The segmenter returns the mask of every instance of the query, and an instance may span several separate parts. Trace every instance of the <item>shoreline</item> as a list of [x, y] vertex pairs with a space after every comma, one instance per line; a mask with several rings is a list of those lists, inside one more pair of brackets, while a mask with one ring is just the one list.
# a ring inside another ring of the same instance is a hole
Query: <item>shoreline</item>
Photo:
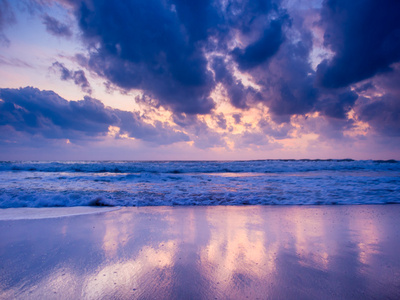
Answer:
[[83, 215], [97, 213], [103, 213], [113, 211], [120, 209], [120, 207], [104, 207], [82, 206], [76, 206], [72, 207], [46, 207], [32, 208], [28, 207], [8, 208], [0, 208], [0, 221], [25, 220], [43, 219], [54, 218], [58, 218], [72, 216]]
[[74, 216], [91, 214], [104, 213], [110, 212], [122, 209], [172, 208], [170, 209], [189, 208], [194, 209], [208, 207], [249, 207], [247, 208], [256, 207], [296, 207], [313, 208], [320, 207], [353, 206], [360, 207], [367, 206], [365, 207], [399, 205], [400, 203], [394, 202], [388, 202], [384, 204], [368, 203], [370, 204], [342, 204], [338, 203], [326, 204], [300, 204], [296, 205], [292, 204], [268, 205], [257, 204], [233, 205], [168, 205], [146, 206], [82, 206], [60, 207], [20, 207], [0, 208], [0, 221], [27, 220], [45, 219], [54, 218], [70, 217]]
[[115, 211], [58, 218], [4, 221], [0, 221], [0, 298], [93, 299], [105, 298], [162, 299], [181, 299], [185, 298], [216, 299], [266, 299], [335, 299], [380, 298], [395, 299], [400, 293], [400, 262], [397, 257], [400, 246], [400, 205], [324, 205], [318, 206], [261, 206], [123, 207]]

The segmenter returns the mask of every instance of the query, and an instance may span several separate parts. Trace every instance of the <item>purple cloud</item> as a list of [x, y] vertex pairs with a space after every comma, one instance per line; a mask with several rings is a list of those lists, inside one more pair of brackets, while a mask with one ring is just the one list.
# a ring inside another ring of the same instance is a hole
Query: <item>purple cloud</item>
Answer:
[[56, 36], [63, 37], [71, 37], [72, 35], [72, 30], [66, 25], [60, 22], [56, 19], [46, 14], [46, 15], [43, 16], [43, 23], [46, 27], [47, 32]]
[[[225, 115], [215, 113], [216, 99], [212, 99], [213, 91], [220, 86], [234, 108], [245, 111], [257, 107], [268, 116], [261, 123], [248, 125], [245, 136], [249, 142], [262, 135], [273, 136], [277, 139], [288, 138], [293, 131], [292, 123], [297, 117], [307, 119], [306, 115], [317, 113], [319, 120], [305, 129], [336, 138], [343, 138], [343, 132], [352, 129], [357, 119], [368, 123], [375, 132], [397, 137], [397, 104], [400, 94], [396, 89], [399, 81], [397, 65], [400, 60], [400, 20], [397, 16], [400, 6], [399, 2], [386, 0], [382, 3], [370, 0], [364, 1], [325, 0], [320, 8], [314, 5], [311, 12], [285, 2], [268, 0], [208, 0], [202, 1], [122, 0], [117, 2], [86, 0], [63, 0], [74, 15], [85, 50], [74, 56], [82, 69], [70, 70], [58, 61], [53, 64], [61, 79], [72, 81], [88, 94], [92, 90], [84, 72], [92, 72], [103, 78], [108, 88], [127, 93], [131, 89], [141, 90], [142, 94], [135, 99], [137, 103], [155, 110], [162, 108], [169, 110], [176, 125], [181, 127], [188, 133], [179, 132], [166, 123], [153, 121], [151, 126], [145, 122], [143, 115], [97, 106], [111, 120], [103, 120], [97, 115], [98, 126], [81, 131], [81, 135], [98, 137], [107, 132], [108, 125], [119, 126], [122, 132], [142, 140], [158, 140], [160, 144], [191, 139], [201, 148], [224, 146], [226, 136], [212, 130], [200, 115], [209, 114], [219, 129], [227, 131], [233, 128]], [[16, 102], [1, 102], [4, 118], [16, 129], [32, 133], [38, 128], [53, 128], [57, 135], [63, 136], [78, 131], [69, 121], [57, 124], [68, 117], [62, 115], [52, 116], [63, 109], [47, 111], [32, 99], [36, 106], [21, 105]], [[68, 37], [72, 34], [71, 29], [52, 16], [46, 14], [43, 18], [48, 33]], [[84, 109], [92, 116], [96, 101], [88, 97], [80, 102], [66, 105], [65, 110], [77, 114]], [[323, 35], [323, 46], [332, 51], [332, 58], [323, 60], [316, 68], [315, 54], [319, 49], [318, 33]], [[234, 124], [241, 124], [243, 114], [233, 114]], [[254, 83], [249, 85], [239, 72]], [[81, 113], [82, 122], [90, 121]], [[315, 17], [312, 22], [308, 18], [308, 13]], [[57, 99], [56, 104], [62, 106], [63, 101]], [[0, 17], [0, 32], [4, 23]], [[38, 130], [44, 136], [51, 134]], [[54, 98], [40, 95], [46, 99]]]
[[60, 72], [61, 76], [61, 80], [67, 81], [69, 80], [73, 80], [76, 85], [80, 86], [81, 90], [89, 94], [93, 93], [92, 92], [90, 85], [87, 79], [83, 70], [72, 71], [66, 68], [63, 63], [57, 62], [52, 63], [52, 67]]
[[30, 87], [16, 89], [0, 89], [0, 127], [5, 126], [13, 128], [15, 131], [29, 134], [33, 136], [41, 136], [48, 139], [68, 139], [72, 142], [84, 142], [88, 140], [99, 139], [107, 135], [110, 126], [118, 126], [122, 134], [126, 134], [130, 137], [136, 138], [155, 145], [169, 144], [188, 140], [187, 135], [172, 128], [167, 123], [157, 122], [154, 126], [145, 122], [139, 113], [123, 111], [104, 106], [99, 100], [87, 97], [79, 101], [67, 101], [52, 91], [43, 91]]
[[391, 70], [391, 64], [400, 61], [400, 21], [399, 17], [400, 1], [387, 0], [383, 1], [365, 0], [350, 1], [342, 0], [328, 0], [324, 2], [321, 14], [321, 23], [325, 29], [324, 44], [334, 52], [334, 56], [331, 61], [325, 60], [318, 66], [317, 75], [318, 83], [325, 87], [337, 88], [349, 85], [371, 77], [380, 72], [386, 72]]

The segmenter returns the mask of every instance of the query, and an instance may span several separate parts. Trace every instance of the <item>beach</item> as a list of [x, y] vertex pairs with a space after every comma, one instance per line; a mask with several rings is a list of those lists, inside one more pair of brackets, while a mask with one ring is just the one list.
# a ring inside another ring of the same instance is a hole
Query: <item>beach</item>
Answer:
[[244, 0], [184, 1], [0, 0], [0, 300], [173, 299], [235, 299], [307, 300], [400, 299], [400, 1], [300, 1]]
[[62, 213], [70, 208], [52, 208], [51, 218], [43, 217], [46, 208], [31, 209], [30, 219], [17, 218], [24, 214], [24, 209], [15, 209], [11, 214], [8, 208], [0, 210], [0, 299], [254, 299], [396, 299], [400, 293], [400, 262], [398, 255], [400, 240], [400, 205], [324, 205], [320, 206], [245, 206], [125, 207], [115, 210], [110, 209], [90, 211], [77, 215], [72, 212]]

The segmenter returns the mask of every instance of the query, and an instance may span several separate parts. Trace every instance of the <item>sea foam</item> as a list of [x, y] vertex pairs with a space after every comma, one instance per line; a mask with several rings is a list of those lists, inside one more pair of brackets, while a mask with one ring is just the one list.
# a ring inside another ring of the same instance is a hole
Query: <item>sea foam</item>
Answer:
[[17, 207], [93, 206], [134, 206], [185, 205], [259, 205], [371, 204], [400, 203], [400, 163], [395, 161], [311, 160], [262, 160], [258, 161], [162, 161], [136, 162], [132, 161], [70, 162], [0, 162], [0, 208]]

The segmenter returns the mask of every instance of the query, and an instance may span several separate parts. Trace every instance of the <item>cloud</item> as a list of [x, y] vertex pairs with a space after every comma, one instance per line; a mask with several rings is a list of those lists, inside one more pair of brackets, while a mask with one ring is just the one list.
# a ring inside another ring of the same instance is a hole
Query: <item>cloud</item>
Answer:
[[324, 44], [334, 52], [332, 60], [325, 60], [318, 66], [317, 75], [318, 83], [323, 86], [331, 88], [344, 87], [371, 77], [380, 72], [387, 72], [391, 70], [391, 64], [400, 60], [400, 20], [398, 16], [400, 9], [400, 2], [389, 0], [382, 1], [366, 0], [348, 1], [344, 0], [332, 1], [325, 0], [321, 14], [321, 25], [325, 29]]
[[377, 76], [370, 81], [362, 85], [362, 95], [355, 106], [355, 110], [360, 120], [368, 123], [373, 131], [377, 134], [390, 137], [400, 137], [400, 88], [399, 84], [400, 80], [400, 63], [393, 66], [394, 71]]
[[215, 1], [211, 0], [197, 1], [175, 0], [171, 1], [171, 9], [175, 10], [180, 23], [184, 26], [191, 44], [200, 41], [206, 41], [211, 36], [220, 34], [222, 27], [223, 18], [220, 5], [222, 4]]
[[294, 127], [289, 123], [283, 123], [279, 125], [277, 125], [268, 120], [264, 119], [262, 119], [258, 122], [258, 126], [262, 131], [265, 135], [271, 136], [276, 139], [283, 139], [288, 138], [290, 137], [290, 133], [293, 131]]
[[0, 65], [6, 65], [15, 67], [26, 68], [33, 68], [31, 64], [27, 63], [27, 62], [17, 58], [10, 57], [6, 57], [2, 55], [0, 55]]
[[[386, 5], [371, 1], [365, 2], [333, 1], [325, 1], [321, 13], [320, 28], [325, 29], [324, 41], [326, 46], [334, 52], [333, 60], [321, 62], [316, 71], [312, 67], [311, 55], [314, 48], [319, 46], [315, 36], [315, 22], [310, 23], [308, 14], [303, 14], [292, 7], [290, 14], [281, 8], [276, 10], [280, 12], [279, 17], [260, 26], [250, 22], [248, 34], [254, 29], [259, 32], [262, 27], [271, 37], [265, 40], [265, 49], [263, 49], [263, 34], [258, 34], [260, 38], [248, 43], [246, 47], [233, 51], [233, 57], [236, 61], [240, 70], [249, 73], [261, 90], [249, 100], [249, 91], [239, 81], [235, 81], [229, 63], [225, 66], [226, 71], [218, 64], [214, 63], [216, 77], [225, 78], [226, 83], [220, 80], [225, 85], [232, 104], [237, 108], [246, 109], [258, 102], [265, 104], [269, 109], [273, 121], [280, 123], [289, 123], [292, 116], [316, 112], [338, 131], [351, 129], [352, 121], [348, 120], [348, 114], [357, 104], [359, 91], [350, 89], [348, 85], [373, 76], [380, 72], [393, 70], [393, 62], [400, 60], [400, 38], [396, 38], [400, 33], [400, 22], [396, 15], [398, 5], [391, 2]], [[247, 58], [245, 49], [252, 49], [255, 47], [253, 59], [239, 60]], [[395, 72], [387, 72], [388, 77], [395, 76]], [[375, 85], [379, 88], [382, 84], [374, 80]], [[322, 78], [326, 79], [329, 84], [322, 84]], [[387, 88], [379, 91], [385, 95]], [[331, 76], [335, 71], [338, 70], [337, 76]], [[257, 57], [257, 49], [262, 49]], [[308, 13], [318, 14], [316, 10]], [[327, 72], [322, 70], [326, 67]]]
[[[247, 109], [258, 102], [262, 102], [269, 106], [276, 118], [286, 122], [292, 114], [308, 112], [312, 109], [317, 97], [313, 84], [314, 77], [308, 75], [312, 70], [308, 63], [309, 41], [295, 44], [287, 41], [286, 32], [291, 22], [286, 10], [279, 6], [279, 2], [261, 1], [203, 1], [199, 2], [175, 1], [167, 2], [156, 0], [144, 1], [120, 1], [116, 4], [111, 4], [104, 1], [71, 1], [84, 40], [89, 50], [89, 54], [85, 60], [88, 68], [105, 78], [112, 84], [124, 89], [140, 89], [157, 106], [161, 105], [176, 113], [197, 114], [207, 114], [212, 112], [216, 105], [210, 95], [218, 83], [223, 85], [233, 106], [242, 109]], [[248, 72], [265, 88], [261, 92], [250, 86], [244, 85], [241, 79], [234, 75], [234, 62], [242, 72]], [[268, 63], [282, 52], [280, 61], [286, 68], [278, 80], [269, 74]], [[232, 46], [239, 39], [240, 43]]]
[[69, 102], [51, 91], [42, 91], [28, 87], [21, 89], [0, 89], [0, 96], [3, 101], [1, 105], [2, 122], [1, 125], [9, 125], [19, 131], [27, 132], [31, 134], [40, 134], [48, 138], [82, 139], [106, 134], [108, 130], [109, 125], [116, 122], [115, 118], [110, 112], [106, 110], [101, 102], [88, 97], [80, 101], [73, 101]]
[[[177, 113], [196, 114], [208, 114], [214, 109], [216, 104], [210, 96], [216, 85], [213, 74], [209, 68], [208, 54], [212, 52], [230, 55], [244, 71], [264, 63], [277, 52], [284, 38], [283, 27], [287, 19], [284, 13], [269, 1], [185, 1], [178, 0], [166, 1], [157, 0], [141, 1], [137, 0], [131, 1], [124, 0], [113, 3], [102, 1], [71, 1], [83, 38], [89, 50], [87, 59], [89, 68], [118, 87], [126, 89], [140, 89], [149, 97], [153, 98], [161, 105]], [[228, 76], [221, 80], [228, 90], [233, 104], [238, 107], [246, 107], [246, 98], [251, 91], [239, 81]], [[229, 45], [235, 40], [235, 34], [239, 34], [243, 42], [241, 46], [234, 49]]]
[[218, 127], [224, 130], [228, 129], [227, 128], [227, 122], [225, 118], [223, 113], [219, 113], [219, 114], [214, 115], [214, 119], [217, 124]]
[[88, 140], [100, 139], [107, 135], [110, 126], [118, 126], [122, 134], [157, 145], [170, 144], [175, 142], [188, 140], [187, 135], [170, 127], [167, 123], [156, 122], [154, 126], [145, 122], [139, 113], [123, 111], [106, 107], [98, 100], [88, 97], [78, 101], [67, 101], [52, 91], [43, 91], [30, 87], [16, 89], [0, 89], [0, 127], [8, 126], [16, 131], [34, 136], [41, 136], [48, 139], [68, 139], [72, 142], [78, 142], [83, 143]]
[[387, 136], [400, 137], [400, 97], [392, 95], [384, 95], [386, 96], [378, 97], [374, 98], [373, 100], [364, 98], [362, 99], [362, 103], [358, 109], [359, 118], [363, 121], [368, 123], [377, 133], [382, 134]]
[[6, 35], [2, 31], [8, 26], [14, 23], [15, 23], [15, 16], [13, 11], [10, 5], [7, 0], [0, 0], [0, 44], [7, 46], [10, 42]]
[[93, 93], [92, 92], [90, 85], [87, 79], [83, 70], [72, 71], [66, 68], [63, 63], [57, 62], [52, 63], [52, 67], [60, 72], [61, 76], [61, 80], [67, 81], [69, 80], [73, 80], [76, 85], [80, 86], [81, 90], [89, 94]]
[[226, 25], [229, 29], [225, 31], [230, 33], [223, 39], [226, 45], [240, 39], [240, 43], [232, 49], [224, 49], [222, 46], [219, 51], [226, 52], [222, 55], [214, 57], [211, 62], [211, 66], [214, 72], [216, 82], [222, 84], [226, 90], [231, 103], [235, 108], [246, 109], [259, 102], [263, 101], [264, 95], [253, 87], [243, 84], [242, 80], [235, 76], [234, 65], [237, 64], [239, 71], [250, 73], [255, 78], [255, 72], [264, 73], [268, 66], [268, 62], [276, 55], [282, 44], [286, 40], [283, 28], [289, 25], [289, 19], [285, 9], [279, 8], [278, 3], [273, 4], [269, 1], [229, 1], [225, 13]]
[[236, 47], [232, 52], [233, 56], [238, 64], [240, 69], [243, 71], [254, 68], [265, 62], [276, 53], [284, 40], [284, 36], [282, 30], [282, 20], [273, 20], [269, 25], [264, 31], [260, 38], [243, 49]]
[[309, 61], [309, 57], [312, 46], [312, 35], [310, 31], [303, 26], [301, 16], [293, 20], [295, 26], [291, 30], [291, 34], [300, 36], [295, 40], [287, 39], [281, 46], [279, 51], [270, 61], [266, 68], [250, 72], [258, 85], [262, 87], [262, 92], [263, 96], [260, 102], [262, 102], [268, 107], [274, 121], [278, 123], [289, 122], [292, 115], [305, 114], [314, 110], [319, 97], [319, 90], [315, 88], [314, 84], [315, 74]]
[[335, 148], [337, 148], [339, 144], [337, 143], [344, 143], [348, 142], [350, 143], [354, 141], [354, 137], [349, 136], [344, 134], [345, 131], [352, 130], [355, 125], [355, 121], [352, 119], [347, 119], [334, 118], [327, 116], [314, 116], [295, 116], [293, 122], [297, 125], [293, 130], [295, 136], [300, 137], [307, 134], [311, 134], [318, 137], [316, 140], [318, 145], [319, 142], [326, 142]]
[[238, 79], [233, 75], [233, 71], [231, 67], [222, 57], [218, 56], [213, 58], [211, 66], [212, 66], [215, 76], [215, 81], [222, 84], [226, 90], [228, 96], [232, 105], [237, 108], [245, 109], [249, 108], [250, 104], [255, 102], [257, 98], [258, 100], [261, 96], [254, 88], [249, 86], [245, 87], [240, 79]]
[[125, 111], [115, 110], [114, 111], [119, 120], [117, 124], [120, 127], [121, 133], [127, 133], [129, 136], [159, 145], [164, 145], [182, 141], [189, 141], [189, 137], [183, 132], [174, 130], [171, 126], [166, 123], [164, 123], [156, 120], [154, 125], [150, 125], [146, 123], [144, 123], [143, 119], [138, 112], [133, 112], [135, 113]]
[[75, 12], [84, 42], [91, 49], [88, 59], [88, 67], [114, 84], [125, 89], [140, 89], [150, 96], [156, 99], [163, 105], [175, 111], [193, 114], [202, 114], [210, 112], [216, 105], [209, 95], [214, 87], [213, 75], [207, 68], [207, 61], [201, 46], [192, 44], [193, 40], [198, 40], [202, 34], [193, 26], [184, 27], [179, 17], [180, 8], [178, 3], [173, 6], [166, 2], [153, 0], [145, 1], [128, 1], [124, 0], [116, 3], [104, 1], [74, 1]]
[[[222, 135], [210, 128], [205, 121], [194, 115], [189, 115], [182, 113], [173, 115], [173, 120], [176, 124], [185, 129], [185, 131], [190, 135], [190, 140], [194, 141], [194, 146], [201, 149], [204, 149], [216, 147], [226, 147], [226, 143]], [[223, 115], [219, 115], [220, 119]]]
[[63, 37], [71, 37], [72, 35], [72, 30], [66, 25], [60, 22], [56, 19], [46, 14], [46, 15], [43, 16], [43, 24], [45, 24], [47, 32], [56, 36]]
[[[119, 111], [104, 107], [100, 110], [112, 117], [112, 121], [100, 122], [106, 126], [118, 126], [121, 134], [147, 141], [157, 140], [159, 144], [192, 140], [197, 147], [223, 147], [232, 134], [235, 123], [238, 129], [245, 129], [242, 140], [250, 142], [263, 135], [268, 136], [259, 143], [269, 144], [268, 138], [280, 139], [293, 138], [302, 130], [295, 128], [293, 120], [304, 118], [304, 132], [313, 132], [337, 139], [346, 137], [343, 133], [352, 129], [357, 118], [367, 123], [377, 132], [394, 135], [388, 128], [392, 127], [396, 133], [395, 115], [389, 114], [397, 111], [398, 83], [396, 64], [400, 59], [399, 19], [396, 14], [400, 4], [393, 2], [327, 0], [320, 4], [316, 1], [292, 5], [290, 1], [251, 0], [215, 0], [195, 1], [173, 0], [122, 0], [117, 2], [86, 0], [59, 0], [75, 16], [85, 50], [75, 56], [75, 61], [81, 65], [80, 70], [71, 70], [58, 61], [53, 64], [62, 79], [72, 81], [89, 94], [91, 88], [84, 72], [90, 71], [103, 79], [108, 89], [127, 93], [134, 88], [141, 91], [135, 99], [143, 114]], [[51, 9], [43, 9], [40, 14], [49, 13], [44, 18], [47, 30], [59, 36], [69, 37], [68, 28], [51, 15]], [[166, 109], [182, 132], [176, 130], [177, 126], [144, 117], [146, 110]], [[43, 125], [43, 118], [17, 103], [28, 112], [22, 112], [14, 106], [13, 115]], [[225, 106], [216, 107], [227, 98], [236, 111], [232, 117], [216, 113]], [[261, 122], [251, 125], [246, 113], [253, 109], [258, 111]], [[94, 100], [88, 96], [81, 105], [88, 108]], [[329, 52], [331, 56], [320, 61], [317, 55]], [[224, 97], [212, 99], [220, 90]], [[98, 137], [107, 132], [103, 130], [92, 135]], [[378, 115], [382, 111], [382, 117], [373, 115], [374, 108]], [[241, 119], [246, 115], [247, 126]], [[50, 127], [57, 121], [52, 119]]]
[[240, 113], [236, 113], [232, 115], [233, 120], [234, 118], [234, 123], [236, 124], [240, 124], [241, 122], [242, 114]]
[[235, 145], [236, 148], [248, 148], [252, 146], [264, 146], [269, 144], [269, 139], [266, 134], [262, 132], [252, 131], [246, 131], [236, 136]]
[[324, 95], [317, 105], [317, 110], [319, 111], [324, 115], [332, 118], [343, 119], [347, 119], [347, 114], [353, 107], [355, 103], [358, 98], [358, 94], [356, 92], [349, 90], [344, 91], [338, 90], [340, 91], [331, 92]]

